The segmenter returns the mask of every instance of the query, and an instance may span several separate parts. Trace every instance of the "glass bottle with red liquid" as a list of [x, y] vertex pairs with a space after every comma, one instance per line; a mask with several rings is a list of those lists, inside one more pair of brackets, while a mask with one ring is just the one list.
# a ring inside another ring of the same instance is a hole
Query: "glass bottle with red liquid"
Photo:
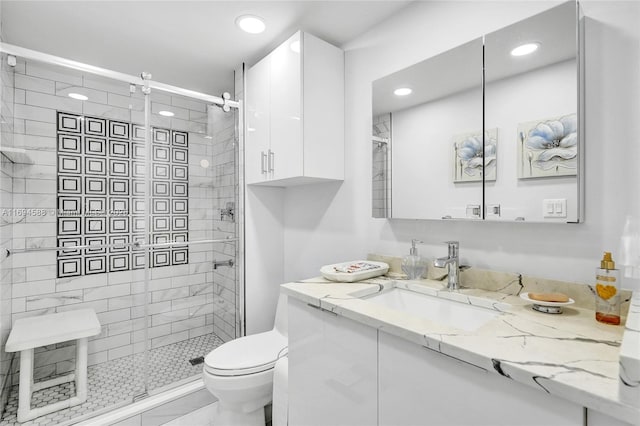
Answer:
[[620, 325], [620, 277], [619, 270], [615, 268], [615, 263], [610, 252], [605, 252], [600, 267], [596, 269], [596, 284], [595, 307], [595, 317], [597, 321], [608, 324], [616, 325]]

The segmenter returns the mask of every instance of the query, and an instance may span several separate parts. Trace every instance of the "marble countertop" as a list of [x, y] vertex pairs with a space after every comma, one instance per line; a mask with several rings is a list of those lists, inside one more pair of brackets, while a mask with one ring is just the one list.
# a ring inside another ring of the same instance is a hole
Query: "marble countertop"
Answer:
[[[640, 299], [637, 292], [631, 301], [629, 312], [630, 328], [601, 324], [595, 321], [593, 311], [576, 305], [567, 306], [561, 315], [544, 314], [533, 310], [528, 302], [514, 295], [480, 289], [462, 289], [458, 294], [445, 290], [442, 282], [429, 280], [413, 281], [397, 280], [381, 277], [355, 283], [337, 283], [318, 278], [285, 284], [281, 288], [284, 293], [304, 302], [389, 333], [511, 379], [537, 388], [541, 390], [632, 424], [640, 424], [640, 398], [633, 397], [639, 389], [637, 383], [622, 383], [619, 363], [627, 356], [629, 364], [627, 382], [639, 381], [640, 352], [637, 347], [640, 327]], [[436, 296], [452, 299], [498, 311], [500, 315], [473, 331], [465, 331], [377, 305], [363, 298], [394, 286]]]

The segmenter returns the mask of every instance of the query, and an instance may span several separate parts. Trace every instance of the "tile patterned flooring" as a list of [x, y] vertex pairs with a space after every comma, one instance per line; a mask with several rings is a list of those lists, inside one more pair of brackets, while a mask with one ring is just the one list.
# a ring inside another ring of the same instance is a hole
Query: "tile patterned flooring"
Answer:
[[[88, 399], [85, 403], [49, 414], [21, 424], [24, 425], [47, 425], [65, 423], [76, 417], [99, 411], [114, 405], [130, 401], [132, 397], [142, 391], [143, 373], [142, 367], [144, 360], [143, 354], [137, 354], [88, 367]], [[199, 374], [202, 370], [202, 364], [193, 366], [187, 360], [204, 355], [225, 342], [216, 335], [212, 333], [158, 348], [149, 351], [149, 390], [153, 390]], [[32, 400], [32, 407], [37, 407], [68, 398], [76, 392], [73, 382], [40, 390], [34, 393]], [[16, 414], [18, 402], [18, 385], [11, 388], [5, 412], [0, 422], [0, 426], [17, 425]]]

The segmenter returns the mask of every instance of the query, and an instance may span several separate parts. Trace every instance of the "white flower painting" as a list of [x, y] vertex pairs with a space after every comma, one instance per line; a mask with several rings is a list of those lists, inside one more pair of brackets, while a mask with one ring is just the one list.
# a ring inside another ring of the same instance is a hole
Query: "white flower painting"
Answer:
[[569, 114], [564, 116], [518, 124], [518, 177], [522, 179], [542, 177], [565, 176], [572, 176], [577, 174], [577, 156], [578, 150], [577, 127], [577, 114]]
[[467, 133], [454, 136], [453, 141], [453, 154], [452, 158], [453, 164], [453, 180], [455, 183], [466, 182], [475, 182], [482, 181], [484, 172], [486, 181], [496, 181], [496, 175], [497, 157], [496, 153], [497, 141], [497, 129], [490, 129], [485, 131], [485, 137], [484, 162], [483, 159], [483, 138], [482, 131]]

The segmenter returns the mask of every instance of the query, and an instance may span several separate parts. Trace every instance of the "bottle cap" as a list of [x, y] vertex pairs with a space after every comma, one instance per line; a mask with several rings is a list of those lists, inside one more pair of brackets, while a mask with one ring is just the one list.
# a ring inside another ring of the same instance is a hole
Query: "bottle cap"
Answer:
[[612, 258], [612, 256], [610, 252], [604, 252], [603, 258], [601, 261], [601, 268], [604, 269], [610, 270], [615, 269], [615, 263]]

